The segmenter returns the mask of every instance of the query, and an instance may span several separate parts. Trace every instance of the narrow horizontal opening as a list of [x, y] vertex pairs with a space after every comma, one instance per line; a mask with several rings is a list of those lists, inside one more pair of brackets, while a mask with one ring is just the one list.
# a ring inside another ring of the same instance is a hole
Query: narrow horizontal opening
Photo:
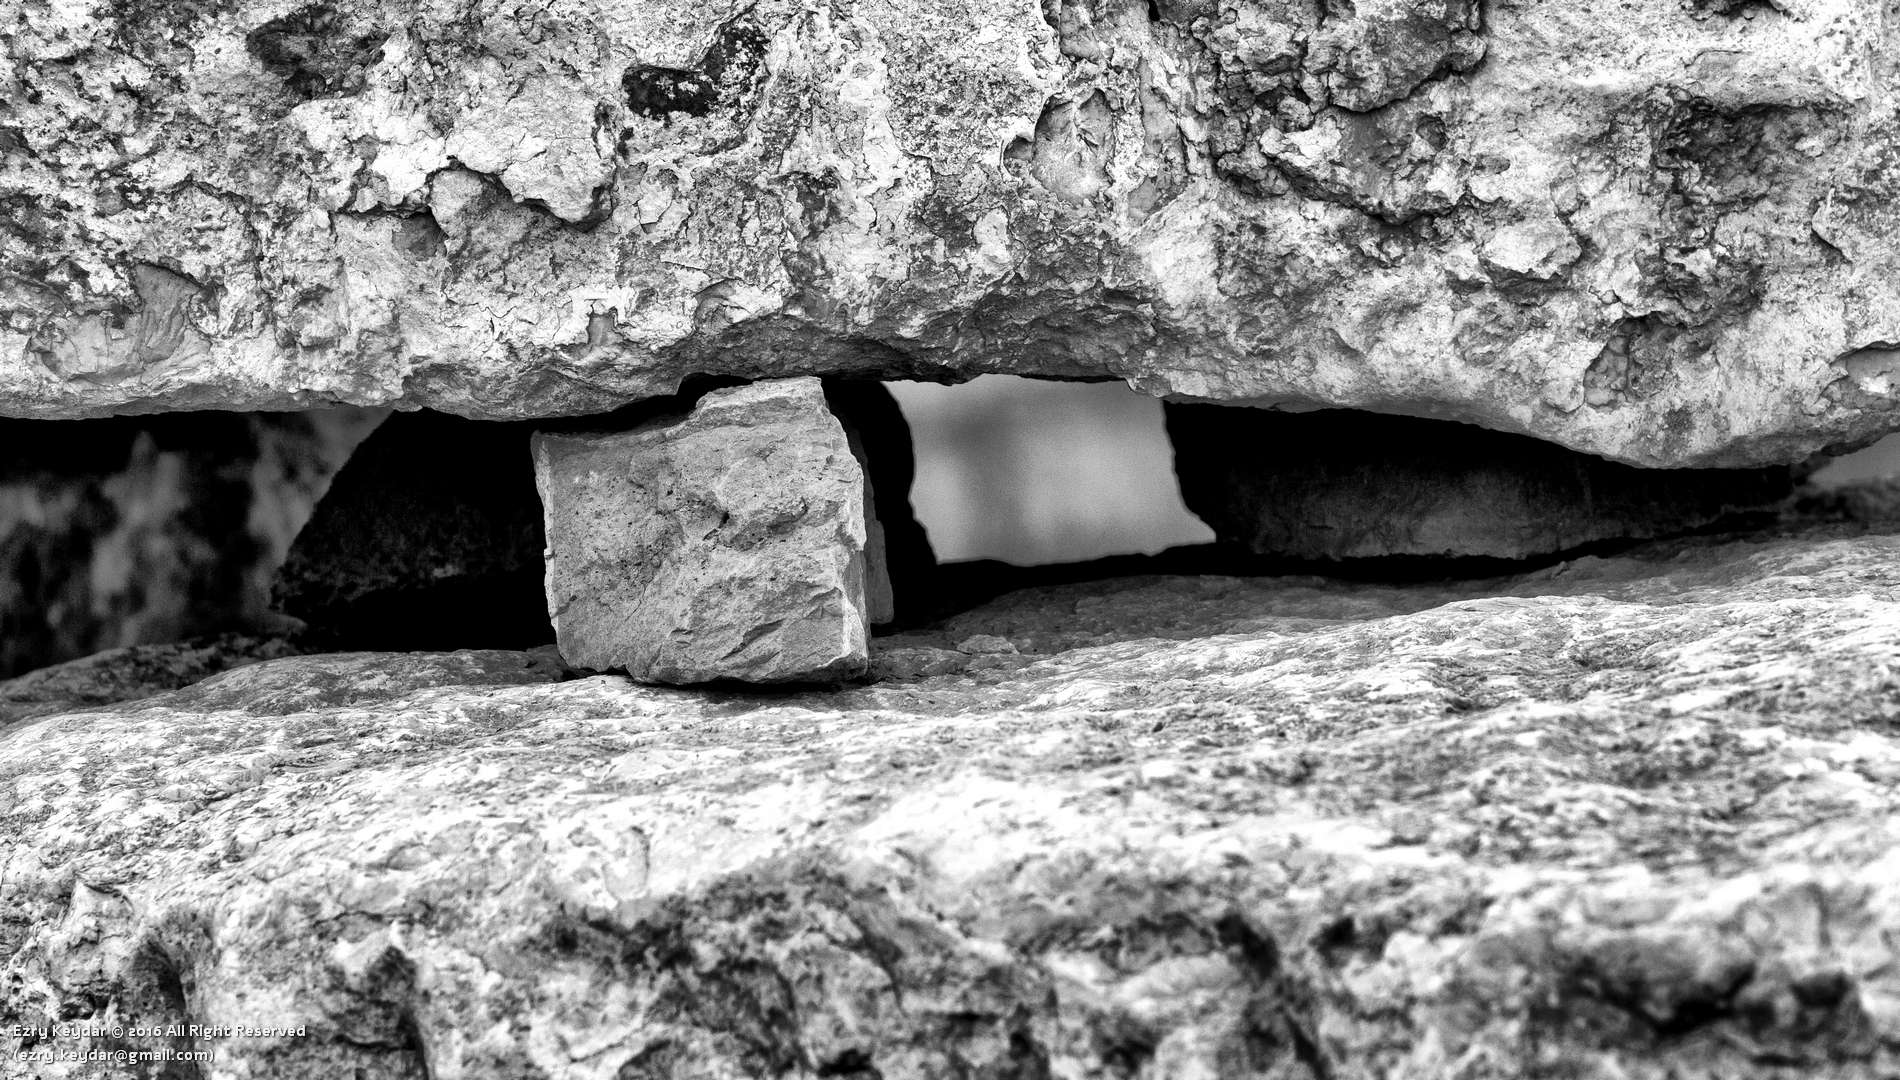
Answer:
[[[1167, 405], [1120, 385], [985, 376], [963, 385], [887, 382], [896, 410], [837, 383], [834, 407], [857, 413], [857, 437], [877, 484], [900, 623], [911, 625], [1021, 585], [1145, 573], [1318, 573], [1391, 580], [1507, 573], [1582, 553], [1608, 553], [1644, 538], [1734, 527], [1731, 509], [1771, 513], [1799, 470], [1633, 470], [1527, 439], [1456, 424], [1342, 411], [1291, 414], [1239, 407]], [[318, 648], [534, 647], [552, 641], [542, 589], [540, 512], [526, 446], [530, 430], [626, 426], [691, 407], [692, 392], [599, 416], [547, 422], [482, 423], [439, 414], [337, 409], [303, 413], [188, 413], [81, 421], [5, 421], [9, 451], [0, 466], [0, 678], [117, 646], [175, 641], [234, 629], [270, 632], [280, 612], [306, 621]], [[1900, 436], [1891, 436], [1812, 471], [1809, 491], [1837, 492], [1900, 479]]]
[[1215, 534], [1182, 504], [1160, 401], [1117, 383], [1054, 382], [992, 374], [955, 386], [913, 382], [887, 383], [908, 420], [917, 467], [910, 502], [941, 563], [986, 559], [1022, 566], [1083, 562], [1108, 556], [1157, 553], [1174, 546], [1210, 542]]
[[1834, 457], [1813, 473], [1809, 480], [1811, 484], [1825, 490], [1833, 490], [1854, 484], [1891, 479], [1900, 479], [1900, 434], [1890, 435], [1863, 449]]

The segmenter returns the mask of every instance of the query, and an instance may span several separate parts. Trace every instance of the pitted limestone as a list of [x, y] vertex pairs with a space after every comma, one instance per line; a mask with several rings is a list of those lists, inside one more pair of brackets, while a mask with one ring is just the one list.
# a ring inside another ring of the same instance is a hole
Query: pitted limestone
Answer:
[[999, 5], [955, 0], [872, 0], [841, 12], [793, 1], [583, 0], [536, 6], [349, 0], [159, 4], [63, 0], [0, 31], [0, 414], [54, 418], [185, 408], [294, 408], [325, 401], [421, 406], [494, 419], [583, 415], [670, 393], [691, 373], [758, 379], [793, 375], [1121, 377], [1172, 400], [1381, 409], [1448, 416], [1644, 466], [1744, 466], [1784, 462], [1899, 427], [1900, 175], [1888, 162], [1900, 127], [1895, 36], [1872, 0], [1778, 0], [1774, 3], [1448, 0], [1321, 5], [1241, 0], [1067, 0]]

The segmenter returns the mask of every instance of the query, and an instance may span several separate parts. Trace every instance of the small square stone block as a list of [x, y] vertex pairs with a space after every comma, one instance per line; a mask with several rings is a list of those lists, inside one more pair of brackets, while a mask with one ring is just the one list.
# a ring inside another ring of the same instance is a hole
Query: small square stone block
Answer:
[[726, 679], [760, 683], [835, 681], [861, 675], [867, 666], [869, 627], [865, 583], [867, 529], [864, 474], [816, 378], [767, 381], [708, 393], [689, 413], [612, 433], [538, 433], [533, 440], [534, 469], [546, 519], [548, 603], [562, 657], [579, 668], [624, 669], [638, 681], [687, 685]]

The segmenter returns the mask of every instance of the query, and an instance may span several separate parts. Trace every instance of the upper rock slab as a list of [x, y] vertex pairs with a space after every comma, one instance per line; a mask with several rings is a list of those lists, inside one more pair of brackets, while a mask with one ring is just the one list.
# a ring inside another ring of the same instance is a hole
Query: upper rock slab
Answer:
[[1283, 2], [870, 0], [854, 4], [464, 0], [377, 2], [31, 0], [0, 41], [0, 413], [55, 418], [190, 407], [265, 408], [325, 402], [420, 405], [493, 418], [579, 414], [670, 391], [690, 371], [760, 377], [857, 369], [944, 376], [987, 371], [1122, 378], [1178, 399], [1363, 407], [1460, 418], [1644, 465], [1753, 465], [1894, 429], [1900, 325], [1894, 42], [1874, 0], [1356, 3], [1341, 14]]

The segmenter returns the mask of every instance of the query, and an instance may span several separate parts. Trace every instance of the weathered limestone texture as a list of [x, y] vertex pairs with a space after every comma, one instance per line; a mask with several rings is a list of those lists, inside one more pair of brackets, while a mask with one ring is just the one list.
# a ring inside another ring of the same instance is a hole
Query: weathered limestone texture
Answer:
[[427, 412], [392, 414], [352, 455], [294, 542], [273, 584], [273, 599], [279, 610], [308, 624], [313, 639], [337, 648], [434, 649], [465, 647], [530, 648], [552, 640], [541, 595], [543, 530], [529, 454], [530, 429], [525, 424], [494, 424]]
[[1599, 540], [1654, 537], [1689, 532], [1746, 512], [1771, 512], [1795, 493], [1797, 470], [1786, 467], [1730, 470], [1634, 468], [1532, 439], [1450, 422], [1335, 410], [1295, 413], [1217, 406], [1168, 404], [1166, 415], [1183, 500], [1221, 539], [1257, 553], [1305, 559], [1341, 559], [1392, 556], [1483, 556], [1515, 558], [1562, 552]]
[[876, 686], [760, 696], [644, 688], [616, 675], [571, 679], [518, 652], [300, 657], [253, 665], [159, 698], [33, 722], [0, 735], [0, 817], [19, 840], [0, 847], [0, 997], [9, 1026], [95, 1021], [303, 1028], [302, 1037], [0, 1042], [0, 1076], [39, 1079], [103, 1076], [92, 1068], [18, 1062], [8, 1050], [205, 1047], [217, 1056], [206, 1077], [598, 1080], [729, 1077], [1266, 1077], [1388, 1080], [1891, 1078], [1900, 1064], [1900, 537], [1836, 525], [1730, 541], [1675, 541], [1510, 579], [1401, 587], [1304, 578], [1147, 577], [1021, 592], [884, 648]]
[[0, 421], [0, 678], [108, 649], [258, 627], [266, 623], [270, 583], [294, 536], [351, 450], [378, 418], [356, 409], [277, 414], [196, 413], [83, 422]]
[[24, 0], [0, 33], [0, 412], [46, 418], [183, 407], [283, 407], [320, 401], [429, 407], [492, 418], [581, 414], [672, 391], [687, 373], [759, 377], [851, 371], [957, 377], [984, 371], [1123, 379], [1179, 400], [1317, 404], [1453, 417], [1642, 465], [1741, 466], [1779, 462], [1900, 427], [1900, 183], [1896, 40], [1887, 6], [1874, 0], [1443, 0], [1316, 5], [1263, 0], [873, 0], [842, 7], [773, 0], [568, 0], [552, 5], [371, 0]]
[[533, 442], [535, 476], [546, 513], [547, 601], [561, 654], [577, 668], [624, 669], [637, 680], [675, 684], [731, 679], [762, 683], [837, 680], [862, 674], [867, 664], [870, 617], [866, 586], [867, 494], [864, 475], [817, 379], [800, 377], [712, 391], [683, 416], [659, 419], [626, 431], [594, 434], [536, 433]]

